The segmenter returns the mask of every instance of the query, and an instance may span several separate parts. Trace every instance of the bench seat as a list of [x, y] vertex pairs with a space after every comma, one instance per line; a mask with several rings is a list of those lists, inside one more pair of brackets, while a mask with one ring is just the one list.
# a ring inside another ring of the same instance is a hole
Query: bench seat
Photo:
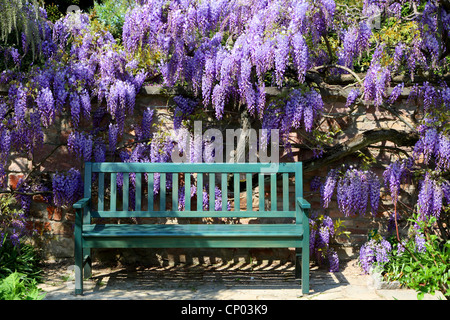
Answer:
[[182, 224], [97, 224], [95, 225], [85, 225], [83, 231], [84, 247], [113, 248], [121, 247], [126, 248], [136, 247], [157, 248], [170, 248], [175, 246], [180, 248], [201, 247], [205, 248], [262, 247], [298, 247], [302, 245], [303, 231], [303, 226], [295, 224]]

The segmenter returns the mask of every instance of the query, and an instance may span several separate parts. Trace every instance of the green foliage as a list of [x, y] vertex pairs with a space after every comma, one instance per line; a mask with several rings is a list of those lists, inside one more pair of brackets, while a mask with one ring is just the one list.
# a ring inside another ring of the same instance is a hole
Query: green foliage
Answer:
[[334, 272], [338, 271], [339, 266], [333, 266], [333, 254], [335, 254], [335, 250], [331, 245], [336, 242], [336, 238], [344, 235], [348, 237], [350, 232], [344, 230], [345, 227], [339, 218], [333, 222], [330, 217], [323, 214], [317, 215], [313, 214], [310, 220], [310, 230], [311, 234], [310, 241], [311, 241], [310, 248], [312, 254], [310, 258], [320, 266], [324, 264], [327, 259], [330, 266], [330, 271]]
[[[17, 204], [16, 199], [11, 195], [4, 195], [0, 197], [0, 251], [3, 245], [7, 246], [9, 242], [14, 246], [20, 247], [21, 241], [23, 237], [33, 234], [27, 229], [26, 225], [25, 216], [22, 210], [18, 210], [16, 206]], [[1, 262], [1, 255], [0, 260]]]
[[3, 244], [0, 248], [0, 278], [3, 278], [16, 271], [21, 273], [26, 274], [31, 278], [38, 280], [40, 280], [40, 273], [41, 271], [39, 265], [40, 261], [38, 252], [34, 247], [28, 244], [23, 244], [19, 247], [14, 245], [5, 237]]
[[[406, 242], [399, 245], [397, 241], [393, 241], [393, 246], [392, 255], [389, 262], [384, 267], [384, 276], [387, 281], [397, 281], [409, 288], [416, 290], [418, 299], [422, 299], [425, 293], [435, 294], [435, 291], [440, 290], [448, 299], [450, 296], [449, 288], [450, 284], [450, 239], [445, 242], [440, 241], [436, 235], [425, 232], [427, 239], [425, 243], [426, 249], [425, 251], [418, 252], [413, 237], [410, 237]], [[428, 230], [435, 222], [434, 218], [427, 223], [419, 222], [420, 230]]]
[[39, 265], [40, 261], [39, 254], [36, 248], [29, 244], [24, 243], [26, 232], [19, 229], [25, 229], [24, 218], [23, 212], [14, 208], [15, 204], [15, 199], [10, 195], [0, 197], [0, 300], [31, 299], [43, 299], [36, 285], [41, 279], [41, 270]]
[[63, 13], [59, 10], [58, 6], [53, 3], [45, 5], [45, 11], [46, 9], [48, 19], [53, 22], [53, 23], [59, 19], [63, 16]]
[[[35, 56], [36, 49], [40, 44], [42, 39], [36, 35], [40, 35], [38, 21], [42, 19], [39, 14], [38, 10], [39, 6], [37, 0], [32, 0], [28, 1], [24, 0], [0, 0], [0, 6], [3, 10], [0, 10], [0, 41], [9, 44], [15, 44], [20, 48], [21, 40], [21, 33], [25, 33], [27, 44], [31, 44], [31, 48], [34, 58]], [[30, 2], [33, 7], [28, 7]]]
[[130, 9], [135, 2], [127, 0], [106, 0], [99, 3], [95, 1], [93, 10], [96, 15], [97, 19], [104, 25], [108, 28], [112, 35], [117, 39], [121, 39], [122, 35], [122, 29], [124, 22], [126, 12]]
[[15, 246], [5, 237], [0, 248], [0, 300], [41, 300], [45, 296], [37, 286], [38, 282], [41, 281], [41, 270], [39, 266], [40, 260], [37, 251], [33, 246], [26, 244], [20, 246]]
[[14, 272], [4, 279], [0, 280], [0, 300], [42, 300], [45, 296], [40, 288], [37, 287], [37, 283], [36, 279], [31, 278], [24, 274], [18, 272]]

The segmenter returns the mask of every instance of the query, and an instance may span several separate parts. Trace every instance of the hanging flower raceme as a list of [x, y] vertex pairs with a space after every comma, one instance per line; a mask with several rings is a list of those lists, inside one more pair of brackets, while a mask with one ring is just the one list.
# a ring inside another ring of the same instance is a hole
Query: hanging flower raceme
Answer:
[[431, 164], [433, 160], [439, 170], [450, 170], [450, 136], [443, 131], [439, 133], [436, 128], [425, 125], [419, 128], [420, 137], [414, 148], [414, 155], [416, 160], [422, 157], [425, 164]]
[[386, 188], [390, 190], [391, 195], [393, 203], [396, 204], [398, 200], [401, 184], [406, 182], [407, 179], [410, 175], [412, 167], [412, 159], [407, 159], [403, 160], [399, 160], [392, 163], [387, 167], [383, 174], [385, 184]]
[[353, 60], [361, 53], [368, 49], [369, 42], [372, 32], [367, 22], [362, 22], [357, 26], [352, 26], [347, 30], [343, 33], [343, 47], [339, 50], [338, 55], [339, 59], [338, 64], [349, 68], [353, 68]]
[[313, 259], [321, 266], [327, 260], [330, 273], [331, 272], [339, 272], [339, 259], [337, 254], [334, 249], [330, 246], [332, 238], [336, 233], [336, 227], [333, 221], [329, 216], [323, 215], [318, 216], [314, 215], [309, 219], [310, 229], [310, 254]]
[[[27, 108], [27, 104], [28, 90], [21, 85], [17, 86], [19, 87], [11, 86], [9, 93], [10, 100], [14, 101], [14, 115], [15, 125], [20, 128], [24, 127], [26, 125], [25, 120], [25, 116]], [[16, 96], [15, 99], [12, 97]]]
[[376, 63], [372, 63], [368, 71], [364, 80], [364, 90], [366, 100], [370, 100], [374, 102], [375, 106], [379, 106], [383, 103], [383, 99], [386, 98], [386, 93], [389, 83], [391, 79], [389, 69], [386, 67], [382, 67], [377, 61]]
[[271, 129], [280, 129], [280, 136], [285, 144], [288, 145], [288, 137], [291, 130], [296, 129], [304, 128], [306, 132], [311, 132], [314, 126], [314, 123], [323, 111], [324, 105], [321, 95], [316, 91], [312, 89], [308, 91], [304, 92], [300, 89], [293, 89], [289, 96], [279, 103], [283, 103], [285, 108], [281, 108], [276, 104], [272, 102], [267, 108], [263, 115], [262, 122], [262, 128], [268, 130], [269, 134]]
[[276, 82], [279, 87], [281, 87], [283, 82], [284, 74], [289, 61], [290, 46], [289, 39], [288, 35], [279, 34], [277, 37], [277, 46], [275, 52], [274, 60], [275, 64], [275, 68]]
[[378, 178], [373, 172], [354, 169], [350, 169], [345, 172], [343, 177], [339, 180], [337, 188], [337, 198], [339, 209], [347, 216], [359, 214], [364, 215], [366, 211], [368, 202], [370, 202], [371, 209], [371, 213], [375, 214], [378, 208], [380, 189], [380, 184]]
[[321, 187], [321, 195], [323, 202], [323, 207], [326, 208], [328, 207], [335, 189], [337, 183], [338, 177], [338, 171], [335, 169], [331, 169], [328, 173], [325, 182]]
[[186, 120], [189, 115], [190, 115], [194, 112], [195, 108], [198, 104], [196, 101], [182, 96], [174, 96], [174, 101], [176, 105], [174, 112], [174, 129], [176, 130], [180, 128], [181, 126], [181, 121]]
[[328, 175], [321, 191], [324, 207], [327, 208], [335, 189], [337, 189], [337, 200], [340, 211], [346, 216], [350, 216], [358, 214], [363, 215], [366, 213], [368, 207], [370, 206], [370, 212], [375, 215], [378, 209], [380, 194], [380, 183], [378, 178], [371, 170], [364, 171], [353, 168], [348, 168], [341, 177], [336, 170], [331, 170]]
[[140, 127], [137, 131], [136, 135], [139, 140], [143, 140], [150, 139], [152, 135], [152, 125], [151, 125], [153, 118], [154, 114], [154, 110], [150, 108], [146, 108], [143, 113], [142, 122]]
[[426, 221], [432, 216], [439, 219], [443, 206], [443, 202], [444, 194], [443, 189], [446, 188], [445, 183], [440, 183], [432, 178], [431, 174], [427, 172], [424, 178], [419, 185], [420, 190], [418, 195], [417, 210], [419, 215], [418, 218], [419, 220]]
[[93, 148], [93, 141], [91, 135], [75, 131], [70, 134], [68, 138], [68, 148], [71, 153], [77, 157], [82, 161], [86, 162], [87, 161], [91, 161], [92, 154]]
[[[134, 52], [149, 48], [159, 53], [159, 70], [164, 84], [170, 86], [182, 83], [190, 87], [207, 108], [211, 103], [217, 119], [223, 118], [225, 104], [232, 99], [246, 104], [251, 115], [262, 117], [265, 107], [265, 87], [267, 83], [267, 75], [271, 74], [279, 87], [283, 84], [287, 68], [297, 73], [296, 78], [302, 83], [308, 70], [312, 65], [310, 43], [312, 38], [312, 46], [318, 44], [327, 27], [331, 28], [336, 6], [334, 1], [325, 0], [315, 4], [305, 1], [289, 1], [284, 4], [277, 2], [263, 2], [250, 6], [243, 3], [231, 1], [172, 2], [168, 6], [164, 1], [152, 0], [135, 7], [126, 15], [123, 31], [123, 42], [127, 51]], [[315, 14], [308, 15], [309, 11]]]
[[83, 183], [82, 179], [81, 174], [77, 169], [71, 168], [66, 174], [62, 173], [56, 173], [52, 179], [53, 199], [54, 204], [59, 207], [64, 206], [70, 206], [80, 199], [83, 194]]
[[344, 106], [348, 107], [352, 106], [355, 102], [358, 97], [359, 97], [360, 93], [359, 89], [352, 89], [349, 93], [347, 98], [346, 105]]
[[52, 92], [48, 87], [41, 89], [35, 101], [38, 107], [41, 117], [41, 121], [44, 127], [48, 128], [53, 122], [55, 115], [55, 103]]
[[124, 129], [125, 115], [128, 114], [132, 114], [134, 109], [136, 90], [132, 83], [128, 82], [129, 81], [116, 80], [109, 90], [107, 98], [107, 108], [110, 113], [116, 121], [119, 127], [119, 133], [122, 134]]
[[309, 50], [305, 40], [301, 33], [297, 33], [292, 37], [291, 41], [291, 45], [293, 49], [294, 57], [294, 64], [297, 69], [298, 75], [298, 80], [300, 83], [304, 83], [306, 71], [309, 69], [310, 64], [309, 57]]
[[391, 93], [389, 97], [388, 98], [388, 103], [393, 104], [398, 98], [402, 92], [404, 87], [404, 83], [400, 83], [395, 87], [394, 88]]
[[363, 269], [365, 273], [369, 274], [372, 268], [377, 266], [381, 267], [385, 264], [390, 261], [389, 254], [393, 248], [390, 243], [384, 239], [378, 240], [372, 239], [361, 246], [359, 260], [360, 264]]

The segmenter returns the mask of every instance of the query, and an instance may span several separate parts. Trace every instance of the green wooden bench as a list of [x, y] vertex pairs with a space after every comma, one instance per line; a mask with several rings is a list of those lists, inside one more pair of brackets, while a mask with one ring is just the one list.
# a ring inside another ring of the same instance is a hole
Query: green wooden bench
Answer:
[[[91, 277], [91, 248], [296, 248], [295, 276], [302, 279], [301, 283], [303, 295], [309, 293], [309, 234], [308, 211], [310, 204], [303, 198], [302, 175], [302, 162], [292, 163], [269, 164], [259, 163], [191, 163], [187, 164], [171, 163], [86, 163], [84, 177], [84, 197], [72, 206], [76, 209], [75, 231], [75, 294], [83, 294], [83, 273], [86, 278]], [[231, 224], [223, 223], [181, 224], [135, 223], [148, 217], [167, 218], [263, 218], [264, 223], [256, 224]], [[184, 211], [178, 210], [178, 200], [179, 190], [187, 188], [185, 194], [190, 195], [191, 182], [195, 184], [198, 190], [204, 190], [209, 193], [209, 209], [204, 211], [203, 201], [197, 201], [189, 196], [185, 197]], [[270, 192], [266, 200], [263, 194], [253, 209], [254, 187], [259, 186], [258, 190], [265, 190], [266, 185]], [[97, 218], [134, 218], [133, 223], [107, 224]], [[215, 210], [215, 186], [221, 188], [223, 199], [220, 212]], [[157, 176], [162, 187], [171, 180], [170, 188], [160, 188], [158, 193], [154, 195], [154, 181]], [[246, 210], [241, 210], [240, 199], [240, 190], [246, 190]], [[289, 185], [295, 188], [295, 198], [289, 197]], [[277, 205], [277, 188], [281, 189], [282, 201]], [[130, 197], [130, 179], [133, 184], [135, 197]], [[123, 178], [123, 186], [118, 189], [117, 180]], [[133, 210], [129, 209], [133, 203]], [[226, 209], [230, 203], [230, 210]]]

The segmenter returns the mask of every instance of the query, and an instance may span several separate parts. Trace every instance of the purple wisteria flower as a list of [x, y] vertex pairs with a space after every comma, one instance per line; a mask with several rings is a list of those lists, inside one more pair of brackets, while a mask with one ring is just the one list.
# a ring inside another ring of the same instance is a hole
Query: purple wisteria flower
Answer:
[[383, 100], [386, 96], [386, 91], [390, 81], [390, 72], [387, 67], [383, 67], [378, 63], [372, 63], [368, 71], [364, 80], [364, 87], [365, 99], [374, 101], [375, 106], [380, 106], [383, 102]]
[[369, 274], [371, 269], [376, 266], [382, 266], [386, 263], [390, 261], [389, 255], [392, 250], [392, 247], [390, 243], [384, 239], [378, 240], [372, 239], [361, 246], [360, 250], [360, 254], [358, 259], [361, 266], [365, 273]]
[[337, 170], [333, 169], [331, 169], [328, 174], [326, 178], [325, 182], [321, 191], [322, 195], [322, 199], [324, 203], [322, 207], [327, 208], [330, 202], [336, 186], [338, 178], [338, 174]]
[[395, 87], [394, 88], [391, 93], [389, 97], [388, 98], [388, 103], [393, 104], [398, 98], [402, 92], [404, 87], [404, 83], [400, 83]]
[[318, 176], [314, 176], [310, 183], [310, 187], [311, 191], [318, 191], [320, 190], [322, 186], [322, 182], [320, 177]]
[[398, 160], [390, 164], [386, 169], [383, 174], [385, 185], [390, 191], [393, 203], [396, 204], [398, 200], [401, 184], [406, 182], [406, 180], [410, 175], [411, 170], [412, 166], [412, 159], [406, 159], [404, 160]]
[[285, 70], [287, 66], [289, 57], [290, 49], [289, 36], [281, 34], [277, 36], [277, 47], [275, 51], [275, 55], [274, 59], [275, 65], [276, 82], [279, 87], [282, 86]]
[[337, 253], [333, 248], [329, 248], [328, 256], [329, 268], [329, 272], [339, 272], [339, 257]]
[[353, 168], [349, 168], [340, 178], [338, 173], [334, 168], [329, 172], [322, 190], [322, 199], [324, 203], [324, 208], [327, 208], [335, 189], [337, 190], [337, 200], [339, 209], [345, 216], [349, 216], [358, 214], [363, 215], [365, 214], [369, 203], [371, 214], [376, 214], [378, 207], [380, 195], [380, 183], [378, 178], [373, 172], [360, 170]]
[[71, 153], [76, 156], [83, 161], [90, 161], [92, 156], [93, 142], [91, 135], [79, 132], [72, 132], [68, 138], [68, 148]]
[[303, 82], [305, 78], [305, 74], [308, 69], [310, 64], [309, 57], [309, 49], [306, 43], [302, 34], [297, 32], [291, 39], [291, 45], [293, 49], [294, 57], [294, 65], [296, 66], [298, 73], [298, 79], [300, 83], [304, 83]]
[[416, 249], [417, 252], [422, 253], [426, 252], [425, 239], [424, 235], [419, 233], [418, 232], [415, 236], [414, 241], [415, 241]]
[[117, 144], [117, 140], [119, 136], [119, 128], [117, 124], [109, 124], [108, 137], [109, 145], [109, 149], [108, 149], [110, 153], [114, 153], [116, 149]]
[[41, 121], [44, 127], [48, 128], [53, 122], [55, 115], [55, 103], [52, 92], [48, 87], [47, 87], [40, 90], [36, 99], [36, 103], [38, 107], [41, 117]]
[[352, 89], [348, 95], [346, 103], [346, 105], [344, 106], [348, 107], [352, 106], [355, 102], [358, 97], [359, 97], [360, 93], [359, 89], [355, 88], [356, 89]]
[[144, 110], [143, 115], [139, 139], [147, 139], [151, 138], [152, 135], [151, 130], [151, 125], [153, 118], [154, 114], [154, 110], [150, 108], [148, 108]]
[[432, 215], [438, 219], [439, 219], [442, 208], [443, 202], [443, 197], [444, 193], [440, 183], [432, 178], [431, 174], [427, 172], [423, 180], [419, 184], [420, 191], [418, 196], [417, 209], [419, 215], [418, 219], [422, 221], [427, 221]]
[[328, 216], [324, 215], [317, 216], [317, 214], [313, 214], [309, 220], [310, 226], [310, 255], [320, 266], [326, 261], [328, 262], [329, 272], [339, 272], [339, 258], [337, 254], [331, 246], [330, 246], [332, 238], [336, 233], [335, 226], [332, 219]]
[[416, 160], [423, 156], [424, 163], [428, 165], [434, 162], [437, 166], [438, 170], [450, 170], [450, 135], [444, 131], [439, 132], [434, 123], [438, 120], [434, 118], [425, 118], [424, 123], [418, 126], [419, 139], [414, 147], [414, 151], [413, 153]]
[[27, 89], [26, 89], [21, 85], [17, 88], [16, 89], [13, 85], [9, 91], [10, 98], [12, 98], [12, 95], [16, 95], [16, 99], [11, 99], [15, 101], [14, 106], [14, 114], [15, 124], [20, 127], [23, 127], [25, 124], [25, 115], [27, 107]]
[[180, 128], [182, 123], [182, 120], [186, 120], [188, 116], [192, 114], [194, 112], [195, 108], [198, 104], [196, 101], [182, 96], [174, 96], [174, 101], [176, 105], [174, 112], [174, 129], [176, 130]]
[[53, 201], [56, 206], [70, 206], [81, 198], [83, 193], [83, 183], [82, 179], [81, 174], [77, 169], [72, 168], [66, 174], [62, 173], [56, 173], [52, 181], [53, 197]]

